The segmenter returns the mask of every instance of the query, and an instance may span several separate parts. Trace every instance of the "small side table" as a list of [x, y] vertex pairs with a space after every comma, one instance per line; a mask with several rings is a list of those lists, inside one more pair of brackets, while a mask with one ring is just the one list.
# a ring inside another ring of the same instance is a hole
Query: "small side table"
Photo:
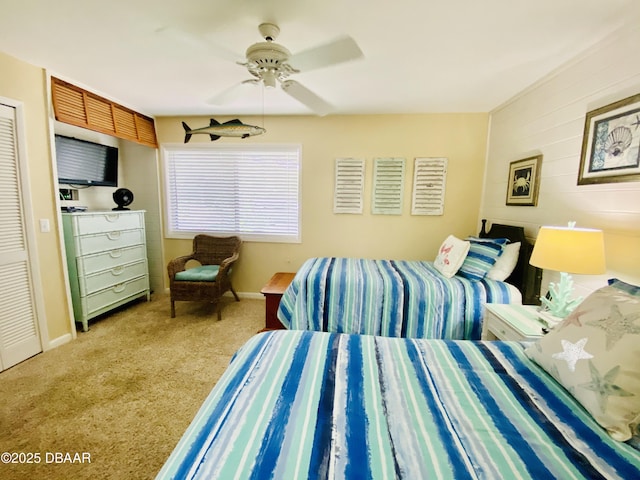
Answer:
[[506, 304], [494, 304], [490, 303], [485, 305], [484, 317], [483, 318], [482, 340], [530, 341], [536, 340], [544, 335], [542, 329], [545, 325], [539, 319], [537, 313], [538, 306], [528, 305]]
[[295, 276], [295, 273], [287, 272], [279, 272], [274, 274], [265, 286], [261, 289], [261, 293], [265, 296], [266, 301], [265, 314], [265, 327], [262, 331], [268, 330], [281, 329], [285, 328], [277, 318], [277, 313], [280, 301], [283, 294]]

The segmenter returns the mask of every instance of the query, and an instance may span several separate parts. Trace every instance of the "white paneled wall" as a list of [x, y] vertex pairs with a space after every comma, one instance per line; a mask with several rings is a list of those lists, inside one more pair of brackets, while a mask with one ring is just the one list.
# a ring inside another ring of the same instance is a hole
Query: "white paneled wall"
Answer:
[[[577, 293], [583, 295], [605, 284], [607, 278], [616, 277], [640, 285], [640, 181], [578, 186], [577, 182], [585, 117], [587, 112], [640, 92], [640, 19], [630, 19], [629, 26], [595, 46], [491, 113], [487, 166], [480, 217], [495, 222], [522, 225], [530, 238], [534, 240], [541, 225], [564, 225], [570, 220], [577, 221], [578, 226], [604, 229], [608, 270], [607, 274], [595, 277], [574, 276]], [[505, 205], [510, 162], [539, 154], [543, 155], [538, 205], [534, 207], [512, 206]], [[558, 278], [554, 272], [546, 272], [543, 281], [543, 295], [549, 281]]]

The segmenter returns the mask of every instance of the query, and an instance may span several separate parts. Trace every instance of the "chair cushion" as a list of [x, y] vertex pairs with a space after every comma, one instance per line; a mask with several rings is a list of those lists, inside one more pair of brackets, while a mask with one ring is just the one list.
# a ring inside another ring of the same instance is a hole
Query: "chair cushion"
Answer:
[[175, 278], [176, 281], [194, 281], [215, 282], [219, 269], [219, 265], [204, 265], [198, 267], [190, 268], [180, 272], [177, 272]]

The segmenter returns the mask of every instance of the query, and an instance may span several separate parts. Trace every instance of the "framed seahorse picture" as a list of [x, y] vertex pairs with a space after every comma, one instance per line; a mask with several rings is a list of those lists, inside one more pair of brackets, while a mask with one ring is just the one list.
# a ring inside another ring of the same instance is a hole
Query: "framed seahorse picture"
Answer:
[[635, 181], [640, 181], [640, 93], [586, 113], [578, 181], [578, 185]]
[[537, 206], [541, 165], [543, 156], [540, 155], [510, 162], [506, 201], [506, 205], [517, 206]]

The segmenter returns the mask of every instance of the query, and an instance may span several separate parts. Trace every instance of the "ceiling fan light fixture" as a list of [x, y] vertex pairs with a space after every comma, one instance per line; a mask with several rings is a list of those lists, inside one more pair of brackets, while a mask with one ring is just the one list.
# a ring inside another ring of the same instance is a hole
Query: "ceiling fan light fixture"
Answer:
[[275, 88], [276, 86], [276, 74], [274, 70], [269, 69], [263, 72], [262, 71], [261, 77], [263, 81], [266, 88]]

